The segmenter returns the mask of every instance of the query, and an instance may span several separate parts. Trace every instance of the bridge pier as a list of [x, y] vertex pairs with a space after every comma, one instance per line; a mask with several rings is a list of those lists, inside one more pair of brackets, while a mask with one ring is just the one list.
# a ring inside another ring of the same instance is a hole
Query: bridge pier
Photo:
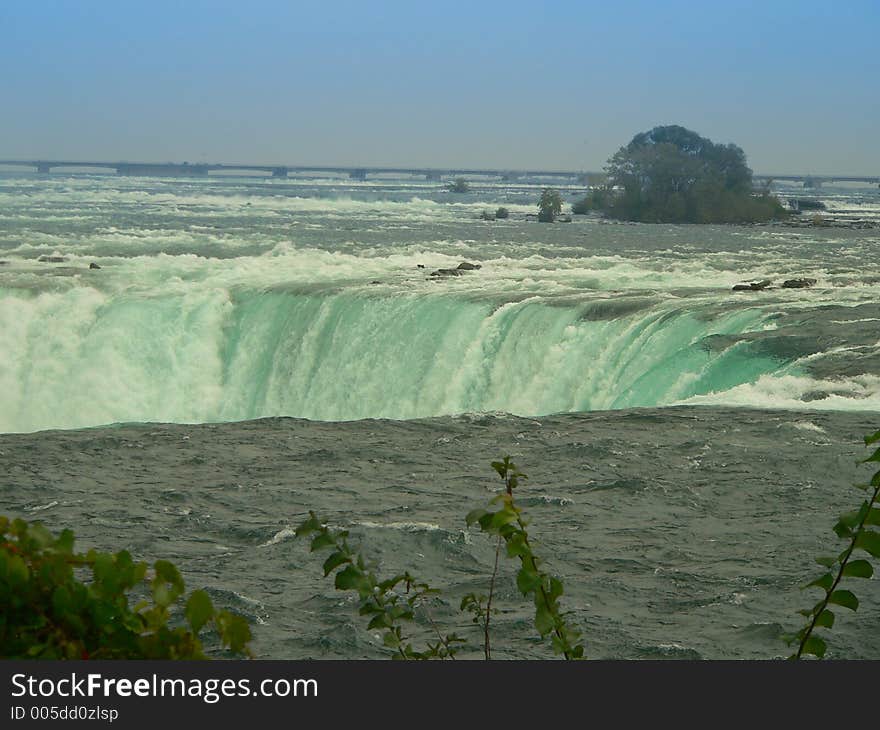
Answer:
[[36, 172], [42, 174], [48, 174], [51, 169], [49, 165], [45, 163], [38, 163], [36, 166]]
[[277, 167], [272, 170], [272, 178], [287, 178], [289, 171], [287, 167]]
[[426, 181], [431, 182], [439, 182], [442, 177], [440, 173], [431, 171], [433, 172], [426, 172], [425, 177]]
[[350, 179], [365, 181], [367, 178], [367, 171], [364, 169], [355, 169], [348, 172]]

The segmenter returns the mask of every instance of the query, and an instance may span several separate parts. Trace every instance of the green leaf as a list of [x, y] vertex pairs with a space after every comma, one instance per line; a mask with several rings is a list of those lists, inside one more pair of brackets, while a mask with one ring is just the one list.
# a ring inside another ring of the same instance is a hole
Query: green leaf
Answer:
[[[168, 561], [159, 560], [154, 563], [155, 577], [152, 583], [152, 593], [155, 604], [159, 607], [166, 608], [176, 601], [184, 592], [184, 582], [176, 567]], [[100, 562], [96, 559], [96, 570]]]
[[521, 593], [525, 595], [536, 590], [541, 585], [541, 575], [533, 570], [524, 566], [518, 571], [516, 580], [517, 586]]
[[541, 601], [541, 605], [536, 606], [535, 621], [535, 627], [539, 634], [543, 637], [550, 633], [555, 626], [554, 617], [545, 604]]
[[569, 648], [567, 644], [554, 633], [551, 637], [551, 644], [555, 654], [563, 654], [567, 652]]
[[834, 578], [831, 573], [827, 573], [805, 585], [804, 588], [819, 587], [827, 592], [830, 589], [834, 582]]
[[550, 588], [548, 592], [548, 597], [550, 601], [554, 601], [563, 595], [564, 589], [563, 584], [557, 577], [550, 577]]
[[858, 535], [855, 542], [855, 547], [864, 550], [876, 558], [880, 558], [880, 533], [869, 530], [862, 530]]
[[339, 551], [333, 553], [324, 561], [323, 565], [324, 577], [328, 576], [334, 569], [347, 562], [350, 562], [350, 558], [344, 553]]
[[[164, 560], [159, 560], [155, 562], [154, 567], [157, 579], [163, 580], [169, 583], [176, 592], [182, 593], [185, 589], [184, 582], [181, 575], [178, 570], [171, 562]], [[121, 552], [118, 556], [124, 561], [125, 557], [130, 564], [130, 557], [126, 552], [124, 558]]]
[[492, 468], [498, 473], [501, 478], [506, 478], [507, 473], [509, 464], [509, 457], [505, 457], [504, 462], [495, 461], [491, 462]]
[[867, 515], [865, 520], [864, 525], [876, 526], [880, 526], [880, 510], [876, 507], [872, 507]]
[[870, 562], [860, 558], [859, 560], [849, 561], [843, 571], [843, 576], [848, 577], [871, 578], [873, 574], [873, 568]]
[[379, 587], [382, 593], [385, 593], [395, 588], [398, 584], [412, 578], [407, 574], [398, 574], [379, 583]]
[[851, 591], [843, 589], [839, 589], [830, 594], [828, 602], [848, 608], [853, 611], [857, 611], [859, 603], [858, 599]]
[[487, 512], [485, 509], [479, 508], [471, 511], [467, 514], [465, 520], [468, 527], [479, 521]]
[[868, 458], [864, 459], [863, 463], [872, 462], [880, 462], [880, 448], [877, 448]]
[[366, 577], [363, 572], [353, 565], [349, 564], [346, 568], [337, 573], [335, 579], [335, 588], [339, 590], [361, 590], [364, 586], [366, 581]]
[[313, 532], [319, 531], [323, 529], [323, 526], [321, 522], [317, 517], [314, 512], [310, 511], [309, 514], [311, 516], [295, 529], [295, 537], [305, 536]]
[[506, 552], [509, 557], [514, 557], [518, 556], [522, 557], [526, 557], [530, 555], [531, 551], [525, 540], [525, 536], [521, 531], [517, 531], [507, 539], [506, 546]]
[[377, 628], [389, 628], [391, 624], [388, 616], [382, 613], [375, 616], [368, 624], [367, 629], [370, 630]]
[[814, 635], [809, 637], [804, 645], [803, 653], [813, 655], [821, 659], [825, 655], [827, 648], [825, 641], [819, 637]]
[[864, 439], [866, 446], [870, 445], [879, 441], [880, 441], [880, 429], [873, 434], [864, 437]]
[[840, 515], [839, 522], [851, 529], [858, 525], [862, 517], [861, 510], [856, 510]]
[[223, 642], [228, 645], [231, 651], [235, 653], [244, 653], [247, 644], [251, 641], [252, 637], [250, 628], [246, 620], [241, 616], [225, 611], [217, 615], [215, 619], [218, 625], [218, 631]]
[[815, 562], [824, 567], [830, 568], [837, 563], [837, 557], [829, 557], [819, 557], [815, 558]]
[[490, 524], [490, 528], [497, 529], [516, 520], [518, 516], [516, 512], [511, 509], [505, 507], [496, 512], [493, 516]]
[[822, 627], [830, 629], [834, 626], [835, 614], [831, 610], [825, 609], [817, 618], [815, 624], [816, 627]]
[[333, 535], [328, 532], [320, 532], [316, 537], [312, 539], [310, 546], [310, 551], [314, 552], [326, 547], [336, 547], [336, 541]]
[[842, 539], [847, 539], [852, 537], [853, 533], [849, 526], [842, 521], [839, 521], [834, 525], [833, 530], [838, 537]]
[[29, 580], [30, 574], [28, 567], [23, 559], [17, 555], [12, 555], [7, 560], [7, 574], [10, 585], [23, 584]]
[[69, 555], [73, 552], [74, 538], [74, 533], [68, 529], [64, 529], [60, 535], [56, 543], [56, 548], [61, 552]]
[[201, 629], [214, 615], [214, 608], [210, 598], [204, 590], [196, 590], [190, 595], [185, 608], [185, 615], [194, 633], [198, 633]]

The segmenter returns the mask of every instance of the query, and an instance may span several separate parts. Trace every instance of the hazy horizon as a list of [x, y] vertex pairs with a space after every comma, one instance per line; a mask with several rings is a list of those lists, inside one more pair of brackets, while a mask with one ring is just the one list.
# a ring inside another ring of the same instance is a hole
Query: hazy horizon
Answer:
[[286, 3], [155, 3], [142, 7], [93, 3], [6, 2], [0, 8], [0, 23], [6, 31], [0, 59], [9, 72], [0, 82], [6, 111], [0, 118], [0, 158], [164, 162], [426, 167], [449, 168], [601, 170], [609, 156], [636, 133], [660, 124], [680, 124], [714, 140], [741, 145], [755, 173], [880, 175], [880, 147], [875, 140], [880, 98], [875, 89], [880, 64], [875, 47], [880, 9], [874, 2], [852, 2], [837, 8], [814, 2], [731, 2], [717, 8], [691, 2], [629, 3], [624, 9], [591, 3], [556, 2], [541, 7], [519, 3], [445, 4], [438, 10], [389, 1], [376, 8], [340, 1], [317, 8]]

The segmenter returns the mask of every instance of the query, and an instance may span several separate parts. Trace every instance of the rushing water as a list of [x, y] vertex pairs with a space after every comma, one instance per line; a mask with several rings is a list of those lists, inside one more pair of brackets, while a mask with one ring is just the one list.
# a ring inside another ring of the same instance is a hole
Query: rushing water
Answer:
[[[488, 460], [508, 452], [532, 478], [522, 494], [555, 567], [567, 578], [567, 606], [576, 613], [592, 656], [771, 657], [783, 652], [778, 627], [797, 624], [798, 582], [811, 573], [811, 555], [829, 550], [834, 513], [857, 502], [859, 436], [876, 427], [880, 393], [880, 230], [820, 227], [623, 225], [587, 218], [547, 226], [526, 220], [542, 190], [539, 184], [476, 183], [468, 195], [449, 194], [434, 182], [163, 178], [0, 175], [0, 440], [2, 509], [75, 529], [87, 544], [176, 559], [194, 584], [209, 586], [220, 602], [252, 615], [262, 657], [379, 656], [382, 651], [353, 615], [351, 602], [318, 581], [318, 563], [290, 538], [290, 528], [311, 507], [353, 530], [391, 570], [405, 557], [453, 596], [433, 608], [444, 627], [456, 624], [455, 597], [480, 588], [493, 556], [491, 545], [463, 528], [463, 515], [492, 493]], [[833, 643], [848, 655], [879, 657], [877, 601], [866, 601], [856, 620], [840, 621]], [[880, 220], [880, 190], [840, 186], [819, 191], [832, 219]], [[502, 598], [500, 652], [517, 657], [540, 651], [528, 638], [527, 613], [510, 590]], [[813, 288], [731, 292], [737, 281], [816, 278]], [[428, 276], [465, 260], [482, 266], [459, 277]], [[501, 204], [512, 212], [508, 220], [478, 219]], [[584, 190], [561, 188], [568, 201]]]

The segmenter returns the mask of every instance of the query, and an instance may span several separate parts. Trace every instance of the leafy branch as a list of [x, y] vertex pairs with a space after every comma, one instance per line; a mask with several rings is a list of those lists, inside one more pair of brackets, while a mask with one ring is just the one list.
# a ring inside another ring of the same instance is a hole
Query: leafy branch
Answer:
[[500, 551], [502, 539], [500, 536], [497, 538], [493, 570], [490, 579], [488, 597], [482, 594], [469, 593], [462, 598], [460, 605], [460, 611], [470, 611], [473, 615], [473, 622], [482, 628], [483, 634], [483, 643], [485, 660], [491, 660], [491, 639], [490, 628], [491, 616], [498, 611], [492, 607], [495, 586], [499, 565]]
[[[404, 636], [403, 624], [415, 620], [415, 610], [426, 598], [440, 592], [425, 583], [420, 582], [408, 572], [380, 581], [368, 566], [362, 554], [352, 549], [348, 542], [348, 531], [333, 531], [310, 510], [309, 517], [295, 531], [295, 537], [313, 536], [310, 543], [310, 552], [329, 548], [332, 552], [323, 564], [324, 577], [328, 576], [335, 571], [334, 585], [337, 590], [357, 592], [360, 602], [359, 615], [371, 616], [367, 630], [384, 629], [383, 644], [393, 651], [395, 659], [453, 659], [458, 650], [454, 645], [465, 641], [454, 634], [442, 635], [437, 631], [438, 641], [433, 644], [429, 642], [425, 651], [416, 650]], [[404, 594], [398, 592], [398, 586], [403, 588]]]
[[[876, 506], [880, 495], [880, 470], [878, 470], [867, 484], [855, 485], [869, 495], [857, 510], [843, 514], [833, 528], [838, 538], [848, 540], [847, 547], [837, 556], [816, 558], [816, 562], [828, 570], [824, 574], [807, 584], [804, 588], [817, 587], [824, 591], [825, 596], [811, 608], [798, 611], [808, 619], [805, 625], [796, 635], [785, 637], [789, 644], [798, 643], [797, 652], [788, 658], [796, 660], [807, 654], [821, 659], [826, 653], [827, 645], [824, 639], [814, 632], [818, 628], [832, 629], [835, 621], [835, 613], [827, 606], [834, 605], [857, 611], [860, 602], [852, 591], [838, 587], [844, 577], [871, 579], [874, 571], [871, 563], [864, 558], [852, 559], [855, 550], [861, 550], [875, 558], [880, 558], [880, 532], [868, 528], [880, 526], [880, 507]], [[880, 442], [880, 430], [865, 439], [866, 446]], [[880, 446], [863, 462], [880, 462]]]
[[[513, 497], [513, 490], [526, 475], [519, 471], [508, 455], [503, 461], [491, 463], [505, 484], [505, 491], [488, 502], [490, 509], [475, 509], [466, 516], [467, 525], [477, 524], [483, 532], [500, 536], [505, 541], [507, 556], [519, 558], [521, 567], [517, 574], [516, 585], [524, 596], [532, 595], [535, 606], [534, 626], [542, 638], [550, 637], [554, 652], [563, 655], [565, 659], [582, 659], [584, 654], [584, 647], [580, 641], [581, 633], [566, 622], [560, 608], [559, 599], [563, 594], [563, 582], [557, 577], [549, 574], [541, 568], [543, 561], [534, 554], [527, 529], [527, 523]], [[490, 508], [495, 504], [500, 505], [495, 511]]]

